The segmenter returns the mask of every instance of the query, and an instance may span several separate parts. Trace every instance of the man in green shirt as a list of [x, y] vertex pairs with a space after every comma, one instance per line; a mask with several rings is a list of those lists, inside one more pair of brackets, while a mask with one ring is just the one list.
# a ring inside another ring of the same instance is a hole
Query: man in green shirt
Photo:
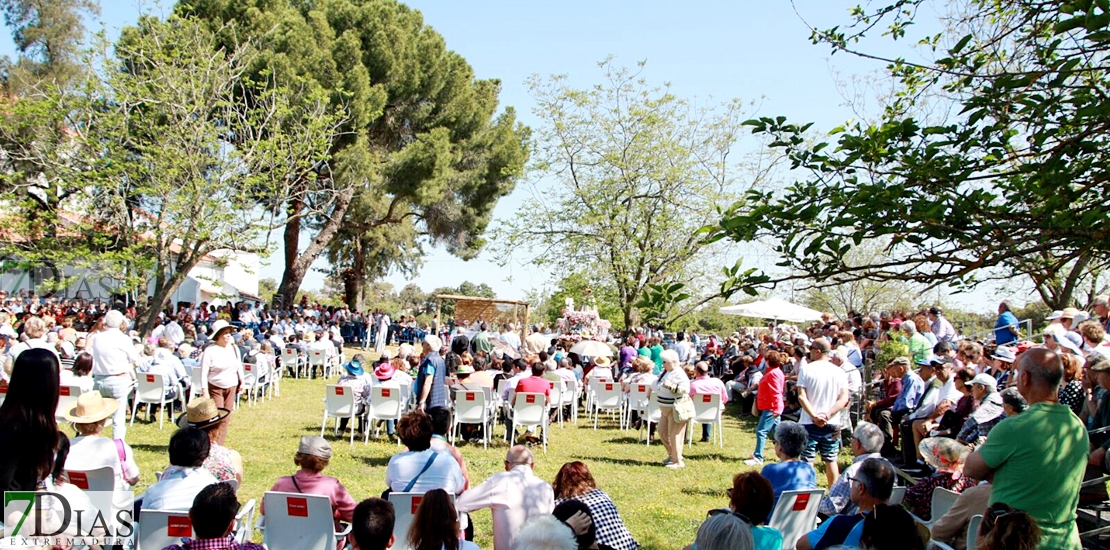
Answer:
[[905, 333], [907, 340], [907, 344], [914, 363], [919, 364], [927, 363], [931, 357], [932, 353], [932, 347], [926, 337], [919, 333], [913, 321], [908, 319], [901, 324], [901, 328]]
[[1025, 412], [1004, 420], [992, 429], [985, 444], [967, 458], [963, 474], [978, 479], [994, 479], [990, 504], [1003, 503], [1028, 513], [1036, 520], [1043, 532], [1038, 548], [1048, 550], [1081, 550], [1081, 545], [1075, 523], [1079, 492], [1087, 460], [1089, 441], [1084, 426], [1068, 407], [1057, 403], [1057, 392], [1063, 376], [1062, 362], [1056, 353], [1045, 349], [1030, 349], [1018, 358], [1016, 366], [1018, 374], [1017, 389], [1030, 405]]

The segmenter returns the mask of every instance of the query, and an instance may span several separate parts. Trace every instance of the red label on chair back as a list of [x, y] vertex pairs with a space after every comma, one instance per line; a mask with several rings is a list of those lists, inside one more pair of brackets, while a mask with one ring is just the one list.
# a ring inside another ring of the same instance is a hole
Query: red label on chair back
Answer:
[[535, 401], [536, 396], [534, 395], [526, 395], [526, 403], [527, 403], [531, 404], [536, 402]]
[[66, 472], [71, 484], [83, 490], [88, 490], [89, 486], [87, 474], [83, 472]]
[[549, 385], [551, 389], [554, 389], [555, 387], [555, 385], [553, 381], [549, 381]]
[[810, 499], [811, 494], [803, 494], [796, 496], [792, 511], [796, 512], [805, 510], [807, 506]]
[[708, 403], [712, 401], [712, 395], [708, 394], [704, 394], [702, 397], [702, 401], [705, 403]]
[[167, 536], [176, 538], [192, 536], [192, 528], [190, 518], [187, 516], [168, 516], [167, 532]]
[[338, 387], [335, 387], [335, 395], [340, 396], [344, 395], [344, 387], [340, 386], [336, 386]]
[[247, 373], [248, 372], [252, 371], [252, 366], [249, 364], [244, 364], [244, 369]]
[[383, 388], [381, 393], [383, 398], [389, 398], [391, 395], [391, 390], [388, 388]]
[[636, 390], [640, 393], [645, 393], [647, 392], [647, 388], [646, 385], [638, 385], [637, 387], [638, 389]]
[[475, 399], [475, 393], [469, 392], [465, 394], [465, 400], [468, 401], [474, 401]]
[[418, 496], [412, 498], [411, 509], [411, 514], [415, 515], [422, 501], [422, 497]]
[[4, 384], [0, 384], [0, 394], [4, 394], [8, 393], [8, 386], [5, 382]]
[[149, 374], [147, 375], [146, 376], [146, 380], [148, 383], [152, 383], [156, 380], [155, 379], [154, 375], [150, 374]]
[[609, 383], [605, 384], [605, 390], [608, 391], [612, 391], [613, 389], [613, 384]]
[[59, 389], [59, 396], [61, 396], [66, 397], [71, 396], [70, 387], [68, 386], [61, 386]]
[[308, 517], [307, 500], [306, 498], [298, 497], [289, 497], [287, 500], [287, 512], [290, 517]]

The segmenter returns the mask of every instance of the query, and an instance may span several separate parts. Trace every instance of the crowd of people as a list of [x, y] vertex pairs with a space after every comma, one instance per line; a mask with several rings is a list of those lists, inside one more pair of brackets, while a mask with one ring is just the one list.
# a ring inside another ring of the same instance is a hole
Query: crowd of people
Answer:
[[[754, 447], [744, 464], [761, 470], [737, 474], [728, 507], [709, 513], [692, 547], [772, 548], [783, 536], [768, 525], [777, 500], [786, 491], [817, 488], [818, 463], [829, 488], [820, 505], [821, 527], [798, 541], [798, 547], [913, 548], [931, 537], [959, 546], [971, 515], [985, 515], [979, 548], [994, 548], [988, 527], [1033, 541], [1028, 548], [1079, 548], [1075, 510], [1081, 498], [1095, 502], [1107, 499], [1104, 487], [1081, 489], [1081, 483], [1109, 472], [1110, 416], [1110, 346], [1106, 333], [1110, 307], [1101, 295], [1090, 314], [1071, 308], [1050, 314], [1041, 344], [1022, 338], [1008, 304], [1002, 303], [993, 341], [977, 342], [961, 337], [939, 309], [826, 318], [803, 329], [785, 325], [740, 329], [727, 338], [637, 328], [612, 341], [612, 357], [572, 354], [569, 344], [535, 327], [522, 339], [512, 323], [453, 323], [439, 336], [433, 327], [421, 327], [420, 340], [385, 349], [393, 324], [384, 313], [371, 314], [377, 335], [356, 337], [355, 345], [381, 344], [375, 362], [358, 353], [344, 365], [338, 384], [351, 387], [364, 411], [376, 386], [410, 388], [414, 410], [385, 428], [407, 448], [390, 460], [384, 485], [388, 491], [429, 493], [409, 540], [415, 548], [464, 547], [470, 535], [450, 519], [485, 508], [493, 510], [495, 550], [557, 547], [556, 538], [580, 548], [637, 548], [637, 543], [583, 462], [566, 463], [551, 484], [534, 476], [530, 445], [539, 441], [526, 427], [506, 456], [505, 471], [472, 485], [462, 452], [447, 442], [454, 391], [502, 388], [506, 404], [511, 392], [549, 394], [601, 380], [616, 382], [627, 398], [644, 387], [662, 411], [653, 429], [666, 451], [662, 466], [681, 469], [691, 397], [711, 393], [757, 416]], [[238, 507], [218, 482], [243, 480], [243, 456], [224, 446], [244, 377], [244, 364], [255, 364], [260, 378], [289, 367], [280, 360], [282, 349], [319, 350], [338, 361], [348, 337], [349, 311], [304, 306], [292, 315], [246, 304], [218, 308], [186, 305], [166, 313], [151, 335], [135, 334], [133, 313], [83, 301], [59, 302], [0, 296], [0, 383], [8, 389], [0, 411], [0, 443], [20, 442], [20, 451], [0, 459], [0, 486], [9, 491], [66, 486], [63, 469], [112, 468], [121, 493], [136, 483], [139, 473], [126, 438], [125, 412], [138, 373], [163, 374], [166, 396], [184, 409], [169, 445], [168, 467], [146, 493], [140, 509], [207, 507], [194, 521], [219, 521], [204, 513]], [[274, 489], [326, 495], [332, 500], [336, 520], [353, 524], [351, 547], [389, 543], [366, 534], [392, 522], [387, 499], [356, 501], [336, 478], [323, 475], [332, 450], [322, 437], [305, 437], [293, 458], [299, 471], [275, 481]], [[73, 439], [59, 431], [54, 417], [62, 385], [83, 390], [64, 418], [74, 425]], [[960, 495], [950, 511], [933, 518], [930, 500], [939, 487]], [[908, 352], [869, 369], [886, 341], [903, 343]], [[897, 476], [915, 480], [896, 504], [890, 502]], [[839, 472], [841, 444], [847, 432], [854, 461]], [[464, 439], [480, 441], [487, 426], [468, 426]], [[767, 461], [769, 437], [777, 461]], [[371, 429], [359, 414], [359, 433]], [[706, 424], [702, 441], [713, 436]]]

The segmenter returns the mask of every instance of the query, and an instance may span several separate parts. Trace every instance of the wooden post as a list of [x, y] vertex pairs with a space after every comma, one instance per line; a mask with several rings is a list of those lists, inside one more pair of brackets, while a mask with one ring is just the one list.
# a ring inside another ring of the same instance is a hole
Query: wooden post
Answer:
[[437, 298], [435, 316], [436, 323], [436, 327], [437, 337], [442, 332], [443, 328], [443, 324], [440, 318], [441, 303], [442, 299], [438, 297]]
[[522, 342], [527, 336], [527, 332], [529, 326], [530, 314], [530, 304], [526, 303], [524, 305], [524, 317], [521, 323], [521, 338]]

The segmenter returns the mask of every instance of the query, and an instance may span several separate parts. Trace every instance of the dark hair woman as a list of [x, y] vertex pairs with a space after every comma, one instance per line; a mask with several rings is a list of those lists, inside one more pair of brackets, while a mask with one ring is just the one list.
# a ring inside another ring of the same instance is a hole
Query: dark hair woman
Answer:
[[53, 470], [59, 437], [55, 416], [59, 398], [59, 361], [57, 355], [49, 349], [33, 348], [22, 352], [15, 361], [6, 399], [0, 407], [0, 470], [0, 491], [34, 491]]
[[590, 515], [597, 528], [597, 542], [617, 550], [635, 550], [639, 546], [625, 525], [614, 503], [606, 493], [598, 488], [587, 466], [583, 462], [575, 461], [564, 464], [556, 476], [553, 489], [557, 505], [569, 500], [579, 501], [588, 506]]
[[415, 550], [480, 550], [475, 543], [460, 539], [458, 516], [451, 497], [442, 489], [435, 489], [425, 494], [413, 518], [408, 534], [409, 547]]

